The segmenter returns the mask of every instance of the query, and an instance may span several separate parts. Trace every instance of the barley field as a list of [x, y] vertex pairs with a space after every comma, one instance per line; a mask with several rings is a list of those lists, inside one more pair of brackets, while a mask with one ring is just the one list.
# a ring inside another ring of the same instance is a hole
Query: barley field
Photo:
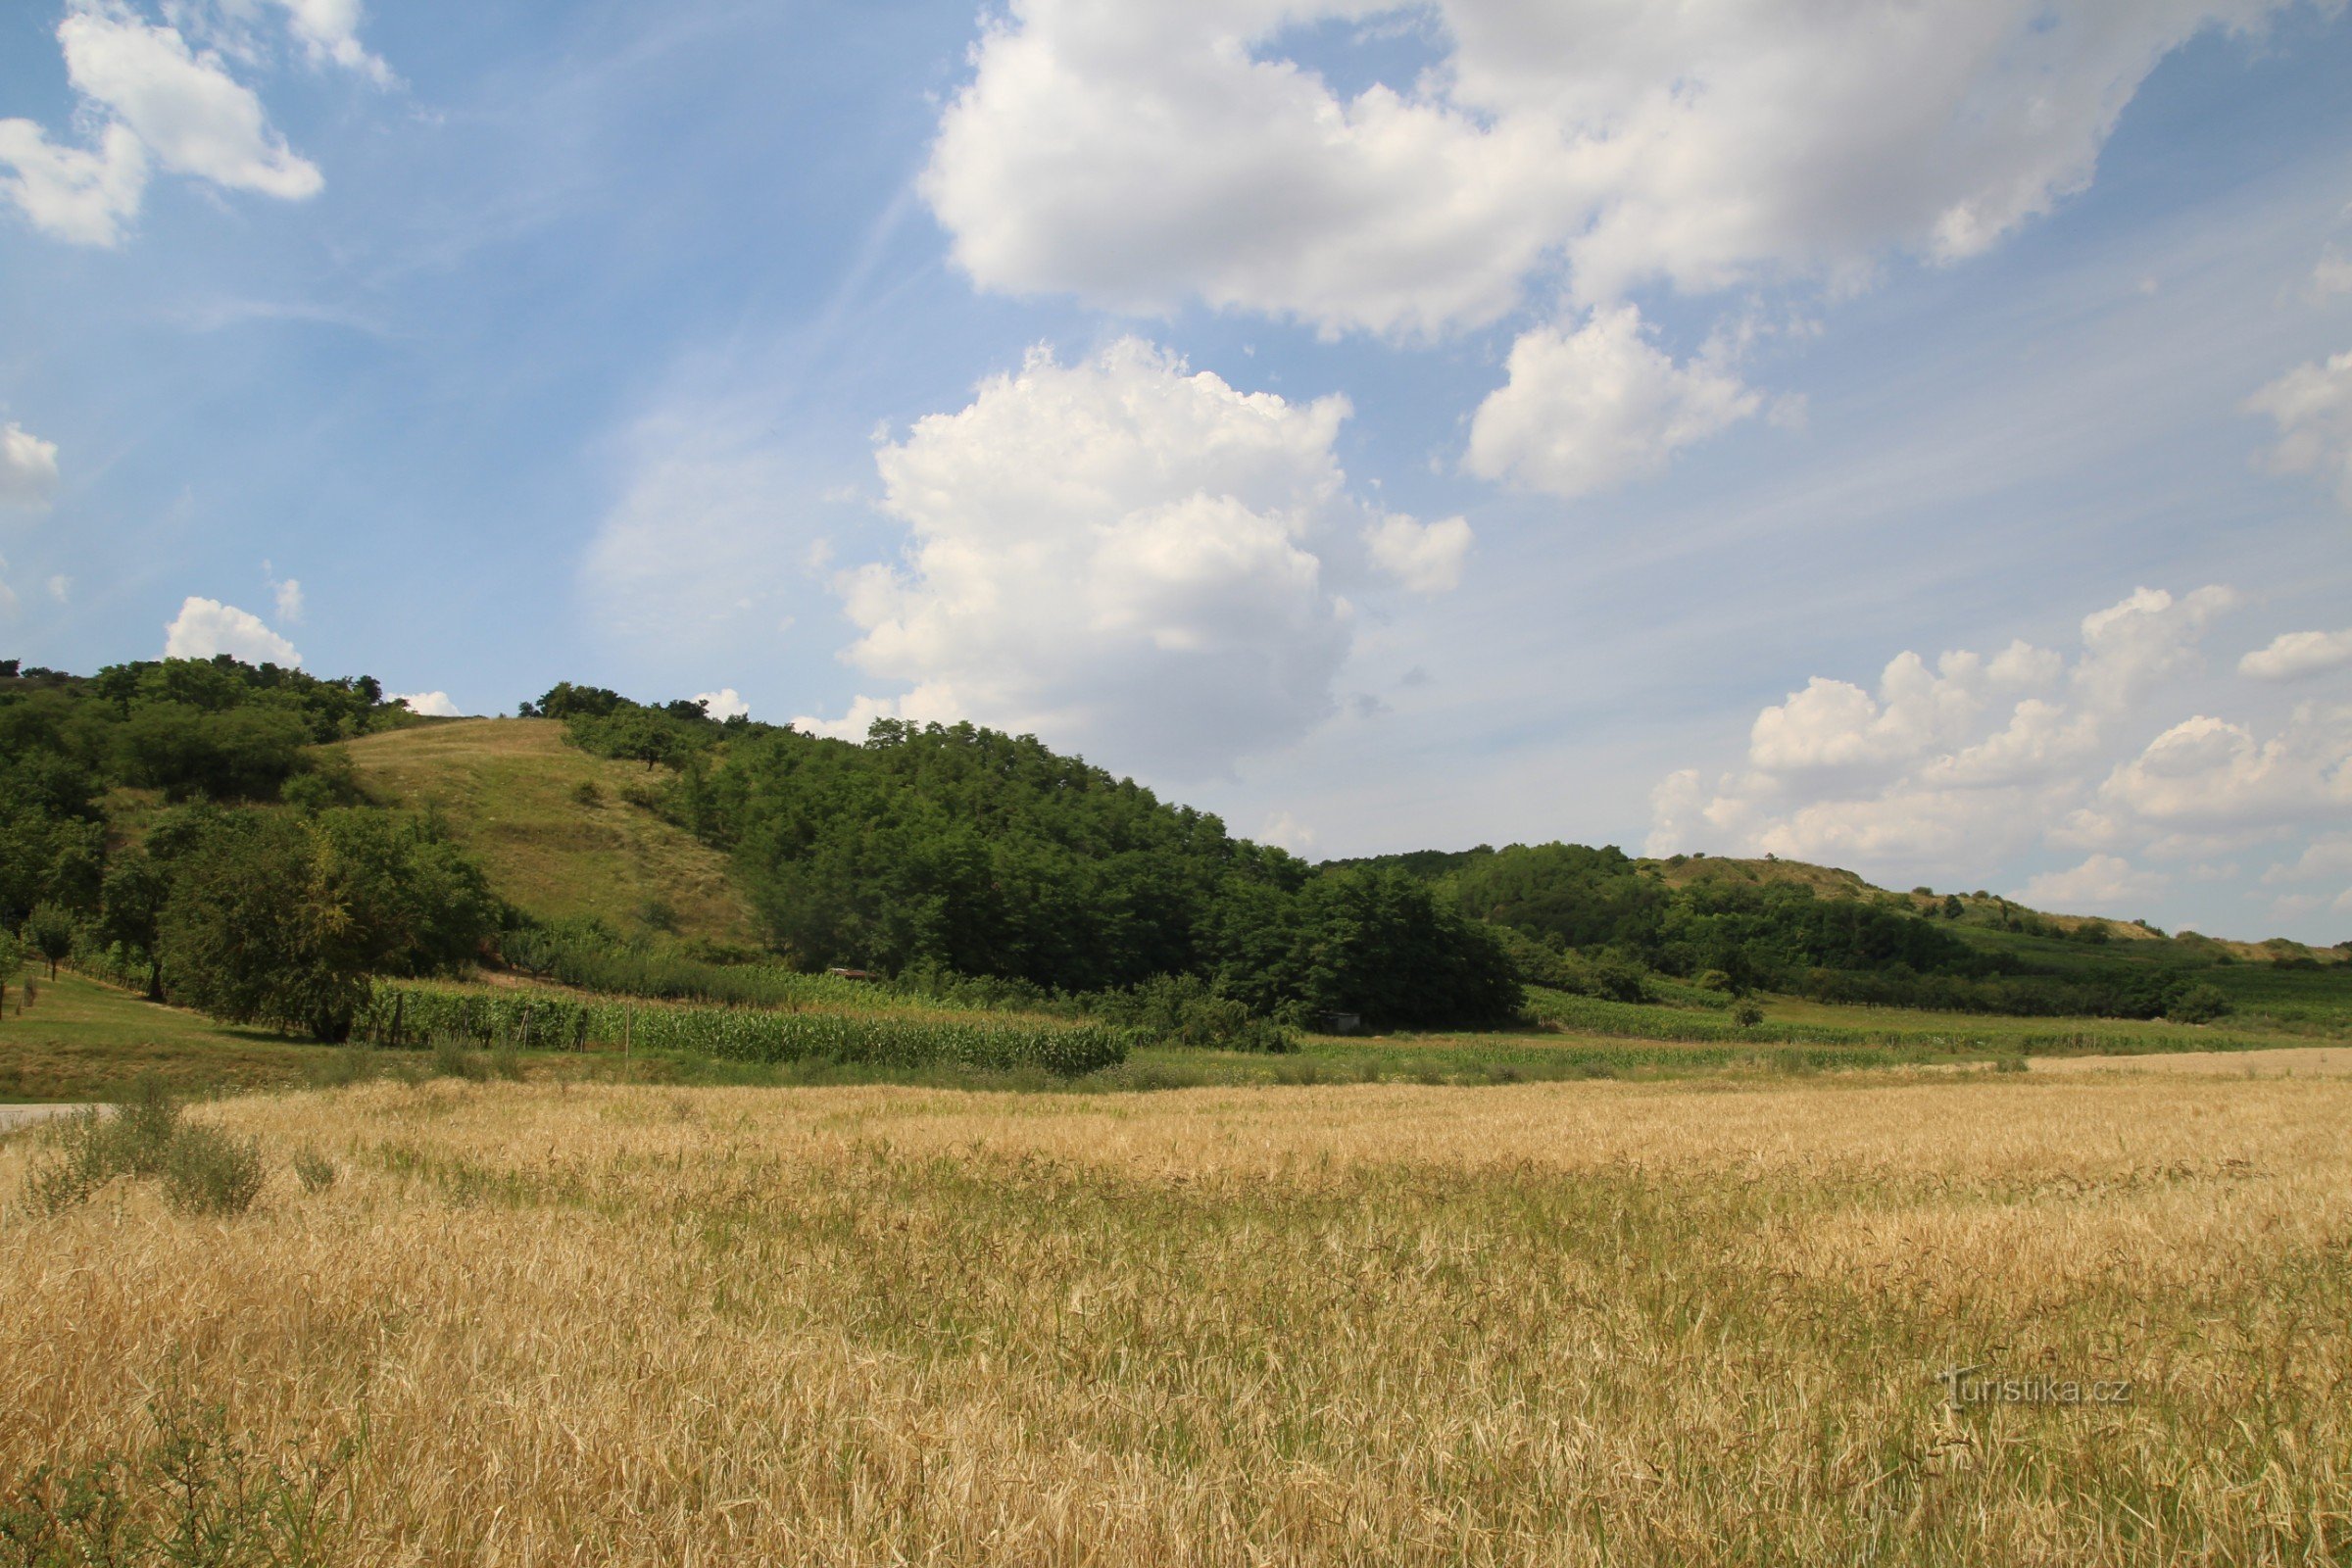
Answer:
[[249, 1212], [194, 1217], [128, 1178], [52, 1213], [26, 1196], [42, 1134], [0, 1145], [0, 1541], [55, 1561], [109, 1533], [158, 1554], [200, 1535], [223, 1561], [729, 1564], [2336, 1563], [2352, 1555], [2352, 1079], [2059, 1071], [1909, 1072], [1783, 1081], [1337, 1087], [1033, 1096], [874, 1087], [790, 1091], [432, 1081], [237, 1099], [188, 1116], [260, 1150], [269, 1176]]

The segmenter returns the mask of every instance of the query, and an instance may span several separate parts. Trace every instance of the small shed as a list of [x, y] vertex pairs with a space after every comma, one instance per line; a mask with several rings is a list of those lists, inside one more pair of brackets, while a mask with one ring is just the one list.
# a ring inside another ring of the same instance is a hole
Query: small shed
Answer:
[[1341, 1011], [1328, 1011], [1318, 1015], [1317, 1021], [1324, 1033], [1343, 1035], [1348, 1035], [1360, 1032], [1362, 1028], [1362, 1019], [1359, 1013]]

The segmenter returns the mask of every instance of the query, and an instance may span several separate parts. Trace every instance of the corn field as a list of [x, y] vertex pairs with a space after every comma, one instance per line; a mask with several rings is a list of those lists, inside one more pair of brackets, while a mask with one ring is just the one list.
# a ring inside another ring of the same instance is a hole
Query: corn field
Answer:
[[952, 1064], [993, 1070], [1036, 1068], [1068, 1077], [1116, 1065], [1126, 1058], [1131, 1032], [1106, 1026], [1058, 1027], [1007, 1022], [969, 1022], [721, 1006], [655, 1005], [525, 992], [470, 991], [421, 985], [379, 983], [354, 1026], [354, 1038], [387, 1046], [415, 1045], [439, 1037], [550, 1049], [612, 1048], [679, 1053], [760, 1063], [824, 1060], [901, 1067]]

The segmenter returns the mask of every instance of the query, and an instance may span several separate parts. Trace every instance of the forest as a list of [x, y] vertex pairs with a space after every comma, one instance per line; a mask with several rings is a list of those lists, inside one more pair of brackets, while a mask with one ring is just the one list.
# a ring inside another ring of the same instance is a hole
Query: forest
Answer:
[[719, 853], [759, 920], [760, 947], [646, 956], [596, 924], [544, 922], [503, 901], [435, 812], [369, 796], [336, 743], [424, 722], [365, 677], [334, 680], [223, 659], [116, 664], [89, 678], [0, 663], [0, 924], [13, 965], [101, 955], [107, 970], [218, 1016], [333, 1040], [351, 1034], [377, 981], [452, 976], [510, 962], [596, 988], [724, 1002], [767, 984], [726, 975], [855, 968], [946, 992], [978, 987], [1190, 1039], [1275, 1045], [1286, 1031], [1347, 1013], [1377, 1029], [1490, 1026], [1522, 1016], [1526, 986], [1640, 1004], [1666, 988], [1989, 1013], [2211, 1020], [2230, 1004], [2205, 977], [2228, 957], [2190, 940], [2106, 944], [2104, 923], [2065, 927], [1989, 896], [1906, 898], [1860, 884], [1833, 897], [1798, 880], [1689, 874], [1693, 867], [1563, 843], [1315, 863], [1230, 834], [1222, 821], [1028, 738], [977, 727], [878, 721], [860, 745], [563, 682], [522, 708], [589, 754], [644, 765], [632, 800]]

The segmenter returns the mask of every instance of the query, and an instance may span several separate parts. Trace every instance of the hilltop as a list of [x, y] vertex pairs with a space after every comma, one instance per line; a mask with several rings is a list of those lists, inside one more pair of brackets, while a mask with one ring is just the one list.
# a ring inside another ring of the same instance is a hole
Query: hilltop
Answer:
[[539, 919], [595, 917], [620, 933], [664, 933], [730, 946], [756, 945], [759, 922], [728, 873], [726, 857], [646, 808], [653, 779], [645, 765], [600, 757], [565, 743], [564, 724], [546, 718], [475, 718], [423, 723], [337, 743], [362, 790], [381, 802], [438, 812], [458, 843], [479, 858], [495, 893]]

